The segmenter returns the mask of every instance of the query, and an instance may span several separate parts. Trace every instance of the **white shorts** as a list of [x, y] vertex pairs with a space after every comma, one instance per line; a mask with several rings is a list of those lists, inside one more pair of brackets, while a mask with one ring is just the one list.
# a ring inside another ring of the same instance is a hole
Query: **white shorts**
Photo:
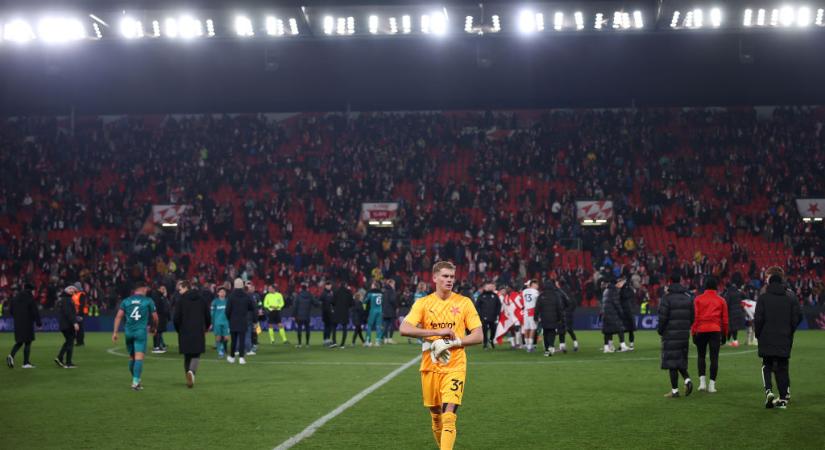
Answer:
[[537, 323], [533, 317], [524, 317], [524, 322], [522, 326], [522, 331], [533, 331], [537, 329]]

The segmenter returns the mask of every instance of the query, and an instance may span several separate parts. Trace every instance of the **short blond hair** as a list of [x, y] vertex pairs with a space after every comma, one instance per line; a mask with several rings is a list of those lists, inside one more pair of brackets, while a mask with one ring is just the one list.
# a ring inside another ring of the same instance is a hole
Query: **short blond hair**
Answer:
[[452, 262], [444, 260], [446, 261], [440, 261], [434, 264], [432, 268], [432, 273], [435, 274], [439, 273], [442, 269], [447, 269], [455, 271], [456, 267]]

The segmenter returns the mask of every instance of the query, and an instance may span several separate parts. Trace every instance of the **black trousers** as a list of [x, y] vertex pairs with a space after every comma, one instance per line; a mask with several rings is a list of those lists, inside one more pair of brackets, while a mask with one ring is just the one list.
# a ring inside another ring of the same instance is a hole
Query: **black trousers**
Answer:
[[779, 391], [780, 399], [788, 399], [790, 386], [789, 369], [789, 358], [779, 357], [763, 357], [762, 373], [764, 389], [767, 391], [772, 389], [772, 374], [775, 376]]
[[383, 330], [384, 338], [392, 338], [394, 330], [396, 318], [383, 318]]
[[192, 364], [192, 360], [200, 358], [201, 354], [197, 353], [195, 354], [184, 354], [184, 372], [187, 372], [191, 370], [195, 374], [197, 370], [197, 366], [193, 367]]
[[671, 384], [672, 389], [678, 389], [678, 377], [680, 373], [684, 379], [690, 378], [688, 371], [685, 369], [679, 368], [681, 369], [669, 369], [669, 373]]
[[16, 341], [10, 353], [12, 359], [23, 345], [24, 351], [24, 365], [30, 364], [30, 357], [31, 347], [32, 341]]
[[552, 328], [543, 328], [544, 339], [543, 339], [545, 351], [547, 351], [551, 348], [555, 346], [556, 333], [556, 329]]
[[[341, 341], [339, 345], [344, 347], [347, 340], [348, 327], [348, 323], [342, 323], [338, 324], [331, 324], [331, 339], [333, 344], [335, 344], [337, 340], [337, 331], [339, 325], [342, 329], [342, 337]], [[354, 339], [353, 342], [354, 344]]]
[[[613, 333], [604, 333], [603, 331], [604, 337], [604, 345], [608, 345], [612, 339], [613, 335]], [[620, 343], [621, 343], [625, 342], [624, 333], [625, 332], [617, 332], [618, 336]]]
[[336, 324], [331, 321], [331, 319], [323, 319], [323, 339], [326, 343], [333, 335]]
[[72, 364], [72, 359], [75, 336], [75, 330], [72, 328], [65, 330], [61, 330], [64, 337], [64, 342], [62, 346], [58, 355], [58, 359], [68, 365]]
[[240, 332], [232, 331], [231, 334], [231, 352], [229, 356], [234, 356], [237, 352], [242, 358], [245, 354], [245, 330]]
[[706, 333], [697, 333], [693, 338], [694, 344], [696, 345], [698, 354], [698, 368], [699, 376], [705, 376], [706, 372], [706, 356], [709, 347], [710, 349], [710, 379], [715, 381], [718, 373], [718, 363], [721, 340], [721, 332], [708, 332]]
[[577, 341], [577, 337], [572, 327], [567, 327], [566, 325], [566, 327], [559, 330], [559, 342], [561, 343], [565, 343], [566, 341], [566, 334], [568, 334], [572, 337], [574, 341]]
[[363, 333], [363, 326], [360, 324], [355, 323], [357, 324], [354, 324], [354, 330], [352, 340], [352, 345], [355, 345], [356, 341], [357, 338], [361, 338], [360, 339], [363, 344], [365, 340]]
[[310, 339], [310, 327], [309, 320], [296, 320], [296, 330], [298, 338], [298, 345], [302, 344], [302, 330], [303, 328], [306, 340], [306, 344], [309, 345]]
[[85, 345], [85, 327], [84, 322], [85, 321], [82, 320], [78, 321], [79, 328], [77, 332], [75, 337], [76, 341], [76, 345], [81, 346]]
[[497, 321], [482, 321], [483, 333], [483, 344], [485, 348], [489, 345], [495, 348], [495, 337], [497, 326]]

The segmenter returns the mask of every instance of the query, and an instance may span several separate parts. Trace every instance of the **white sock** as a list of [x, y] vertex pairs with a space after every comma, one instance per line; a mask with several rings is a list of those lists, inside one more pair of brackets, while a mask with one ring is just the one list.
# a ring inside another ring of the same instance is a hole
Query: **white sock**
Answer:
[[528, 348], [531, 348], [534, 340], [529, 338], [525, 340]]
[[691, 382], [691, 379], [690, 378], [686, 378], [684, 382], [685, 384], [686, 385]]
[[679, 390], [677, 389], [672, 389], [672, 393], [674, 394], [678, 394]]
[[560, 343], [559, 346], [560, 349], [563, 350], [566, 348], [566, 344], [564, 343]]
[[706, 377], [704, 376], [700, 376], [700, 385], [705, 385], [706, 383]]
[[709, 383], [709, 387], [714, 388], [715, 388], [715, 380], [710, 380]]
[[574, 347], [578, 347], [579, 345], [577, 341], [575, 339], [574, 341]]

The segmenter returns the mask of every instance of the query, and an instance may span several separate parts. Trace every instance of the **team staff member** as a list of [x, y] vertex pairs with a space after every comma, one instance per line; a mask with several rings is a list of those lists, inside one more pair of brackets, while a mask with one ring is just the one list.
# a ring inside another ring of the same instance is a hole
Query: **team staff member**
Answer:
[[77, 288], [72, 285], [66, 287], [59, 297], [55, 307], [58, 317], [59, 328], [64, 337], [64, 342], [57, 356], [54, 361], [60, 367], [68, 368], [72, 369], [76, 367], [73, 363], [72, 357], [76, 333], [79, 329], [76, 310], [71, 297], [77, 292]]
[[483, 330], [483, 348], [487, 350], [488, 346], [495, 349], [495, 337], [497, 324], [501, 310], [501, 302], [498, 296], [495, 292], [495, 285], [492, 283], [486, 283], [483, 288], [483, 292], [479, 296], [477, 300], [478, 310], [482, 322]]
[[24, 347], [24, 356], [23, 369], [29, 369], [34, 368], [30, 360], [31, 345], [35, 338], [35, 332], [34, 325], [41, 326], [41, 319], [34, 298], [35, 287], [27, 282], [22, 291], [18, 293], [10, 303], [10, 314], [13, 318], [14, 326], [15, 343], [10, 353], [7, 357], [7, 364], [9, 368], [14, 368], [14, 357], [21, 347]]
[[[728, 334], [728, 306], [724, 299], [717, 294], [717, 280], [713, 277], [708, 277], [705, 283], [705, 291], [694, 300], [694, 320], [691, 330], [693, 341], [697, 348], [698, 356], [698, 370], [700, 378], [699, 391], [716, 392], [715, 382], [718, 372], [718, 360], [720, 347], [724, 342]], [[709, 347], [710, 349], [710, 381], [706, 384], [706, 365], [705, 358]]]
[[[799, 302], [788, 294], [781, 275], [775, 274], [769, 277], [766, 292], [757, 299], [754, 321], [755, 334], [758, 340], [758, 355], [763, 358], [762, 374], [766, 398], [765, 408], [771, 408], [775, 406], [781, 409], [787, 408], [790, 396], [789, 360], [792, 348], [794, 333], [802, 318]], [[776, 377], [780, 398], [774, 402], [774, 395], [772, 391], [772, 374]]]
[[662, 299], [658, 312], [658, 322], [657, 331], [661, 338], [662, 345], [661, 356], [661, 368], [669, 371], [671, 390], [665, 397], [674, 398], [679, 397], [678, 382], [679, 373], [684, 378], [685, 388], [685, 397], [693, 392], [693, 385], [687, 369], [689, 352], [690, 330], [694, 317], [693, 300], [685, 287], [681, 283], [681, 277], [680, 273], [673, 273], [670, 278], [671, 283]]
[[178, 333], [179, 345], [179, 352], [184, 355], [184, 368], [187, 387], [192, 388], [194, 384], [196, 374], [201, 354], [205, 353], [205, 335], [211, 323], [210, 310], [198, 291], [190, 289], [190, 284], [186, 281], [180, 281], [177, 286], [180, 299], [176, 306], [174, 314], [174, 326]]
[[[416, 301], [400, 326], [400, 333], [405, 336], [425, 339], [423, 355], [420, 367], [424, 406], [430, 409], [433, 435], [441, 450], [452, 450], [456, 439], [456, 411], [462, 400], [466, 377], [466, 355], [463, 347], [480, 344], [482, 340], [482, 332], [481, 321], [470, 299], [452, 292], [455, 279], [455, 265], [447, 261], [440, 261], [434, 265], [432, 270], [436, 291]], [[465, 335], [466, 330], [470, 330], [470, 335]]]
[[535, 311], [536, 321], [541, 323], [544, 335], [544, 356], [548, 357], [553, 356], [555, 349], [555, 342], [557, 330], [562, 329], [563, 334], [563, 325], [564, 315], [562, 301], [559, 297], [557, 289], [553, 289], [552, 281], [548, 281], [544, 283], [544, 289], [538, 298]]

